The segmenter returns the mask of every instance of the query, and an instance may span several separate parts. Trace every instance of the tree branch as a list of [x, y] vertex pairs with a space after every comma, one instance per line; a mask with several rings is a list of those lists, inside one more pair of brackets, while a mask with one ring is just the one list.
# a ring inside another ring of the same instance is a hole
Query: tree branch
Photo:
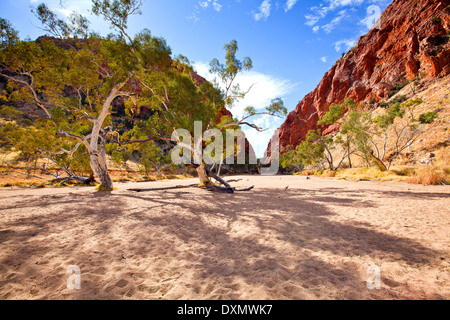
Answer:
[[[44, 111], [49, 119], [51, 119], [52, 118], [50, 113], [49, 112], [40, 101], [34, 88], [34, 87], [27, 82], [22, 80], [16, 79], [3, 73], [0, 73], [0, 75], [10, 80], [15, 82], [20, 83], [26, 86], [32, 94], [33, 95], [33, 99], [37, 105], [39, 107]], [[30, 74], [26, 73], [21, 73], [22, 75], [26, 75], [31, 77], [32, 85], [34, 81], [34, 77], [33, 79]]]

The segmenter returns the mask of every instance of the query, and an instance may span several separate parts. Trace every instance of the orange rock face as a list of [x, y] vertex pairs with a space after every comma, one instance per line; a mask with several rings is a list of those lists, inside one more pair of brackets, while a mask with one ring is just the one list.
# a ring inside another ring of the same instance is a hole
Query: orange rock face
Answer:
[[[359, 103], [366, 103], [375, 98], [377, 102], [387, 99], [390, 91], [398, 84], [417, 77], [442, 77], [450, 74], [450, 0], [395, 0], [385, 11], [382, 16], [380, 29], [374, 28], [360, 38], [356, 46], [343, 57], [326, 73], [316, 89], [305, 97], [288, 116], [285, 121], [279, 129], [280, 137], [280, 150], [289, 145], [294, 147], [304, 140], [308, 131], [312, 129], [317, 129], [317, 121], [325, 114], [332, 103], [340, 104], [348, 97]], [[333, 132], [337, 128], [323, 128], [325, 133]]]

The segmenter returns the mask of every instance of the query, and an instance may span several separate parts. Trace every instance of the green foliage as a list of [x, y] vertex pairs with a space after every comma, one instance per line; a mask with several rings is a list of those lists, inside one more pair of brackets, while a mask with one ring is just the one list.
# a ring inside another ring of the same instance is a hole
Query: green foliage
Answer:
[[295, 149], [289, 147], [283, 151], [280, 157], [280, 163], [281, 167], [287, 171], [298, 171], [302, 170], [305, 166], [314, 166], [321, 165], [324, 159], [324, 153], [325, 149], [323, 144], [317, 143], [318, 136], [316, 131], [313, 130], [308, 133], [308, 138], [306, 141], [302, 141]]
[[118, 144], [116, 143], [107, 143], [105, 147], [106, 151], [108, 155], [112, 155], [112, 153], [118, 149]]
[[[426, 127], [419, 125], [433, 122], [438, 116], [436, 112], [429, 112], [421, 115], [418, 121], [415, 117], [415, 108], [424, 102], [420, 97], [405, 101], [405, 97], [398, 97], [399, 99], [390, 105], [384, 105], [386, 109], [377, 111], [381, 113], [374, 119], [372, 110], [365, 111], [358, 107], [353, 100], [348, 99], [341, 105], [333, 104], [318, 123], [318, 125], [324, 125], [339, 124], [340, 130], [325, 137], [318, 131], [309, 131], [306, 138], [295, 150], [287, 149], [281, 158], [281, 166], [286, 167], [291, 167], [296, 164], [303, 166], [321, 167], [324, 163], [328, 163], [329, 168], [333, 170], [340, 167], [346, 156], [351, 163], [351, 154], [357, 154], [366, 160], [367, 164], [375, 164], [382, 170], [386, 170], [393, 159], [397, 157], [421, 135], [428, 131]], [[342, 149], [343, 159], [335, 166], [331, 150], [339, 147]], [[386, 158], [388, 144], [394, 145], [394, 151], [388, 160]]]
[[1, 18], [0, 19], [0, 49], [16, 44], [19, 40], [19, 32], [13, 28], [11, 24], [8, 20]]
[[337, 105], [333, 104], [331, 105], [330, 105], [329, 109], [318, 123], [318, 125], [328, 125], [336, 123], [336, 121], [340, 119], [344, 114], [345, 109], [343, 105]]
[[401, 105], [400, 103], [395, 103], [395, 104], [389, 107], [386, 111], [386, 112], [381, 115], [374, 120], [374, 122], [378, 124], [383, 129], [388, 127], [393, 124], [396, 118], [398, 117], [402, 118], [405, 114], [405, 110], [404, 109]]
[[287, 114], [287, 110], [282, 99], [278, 97], [278, 98], [273, 99], [272, 98], [271, 103], [267, 108], [266, 106], [266, 110], [269, 114], [279, 116], [286, 116]]
[[59, 106], [56, 106], [58, 107], [53, 108], [49, 111], [52, 117], [53, 121], [60, 123], [65, 120], [66, 116], [66, 111], [63, 107]]
[[423, 100], [419, 97], [412, 99], [407, 101], [403, 103], [403, 106], [408, 107], [416, 106], [422, 104], [423, 102]]
[[14, 107], [8, 106], [2, 106], [0, 110], [0, 118], [11, 121], [14, 120], [21, 118], [22, 114], [22, 112], [18, 110]]
[[[320, 132], [312, 130], [307, 133], [306, 141], [303, 141], [296, 149], [298, 156], [301, 160], [301, 163], [305, 166], [313, 165], [312, 166], [319, 164], [324, 158], [325, 146], [323, 143], [319, 143], [321, 136]], [[329, 139], [328, 142], [332, 142]]]
[[[8, 122], [0, 124], [0, 143], [3, 148], [11, 149], [12, 148], [19, 153], [19, 159], [29, 163], [34, 163], [40, 158], [47, 158], [55, 164], [61, 167], [70, 168], [71, 171], [81, 173], [90, 173], [89, 157], [86, 153], [86, 149], [82, 146], [70, 157], [66, 154], [57, 154], [52, 155], [51, 153], [63, 149], [73, 149], [75, 142], [64, 139], [57, 134], [57, 129], [52, 121], [45, 119], [37, 120], [33, 122], [27, 119], [21, 119], [16, 122]], [[21, 124], [22, 121], [26, 122], [28, 121], [27, 125]]]
[[148, 143], [144, 144], [139, 147], [140, 157], [140, 163], [144, 168], [144, 170], [147, 176], [150, 174], [150, 169], [155, 169], [158, 173], [158, 175], [161, 175], [161, 170], [160, 172], [162, 166], [171, 162], [171, 158], [169, 152], [162, 150], [153, 142]]
[[406, 101], [406, 96], [404, 95], [398, 95], [398, 96], [391, 100], [390, 103], [391, 104], [401, 103], [405, 101]]
[[243, 61], [236, 58], [236, 54], [238, 50], [237, 40], [233, 40], [224, 46], [225, 54], [225, 64], [220, 63], [218, 59], [213, 59], [210, 63], [210, 73], [217, 75], [224, 85], [225, 89], [224, 95], [225, 99], [225, 103], [228, 107], [232, 107], [235, 101], [239, 99], [244, 98], [247, 92], [242, 91], [239, 84], [234, 84], [234, 80], [239, 73], [243, 71], [248, 71], [253, 68], [252, 61], [249, 57], [245, 57]]
[[[411, 82], [410, 81], [406, 80], [402, 82], [393, 87], [391, 91], [388, 94], [389, 98], [390, 98], [396, 94], [400, 91]], [[397, 100], [396, 102], [398, 102]]]
[[126, 163], [129, 159], [130, 158], [130, 154], [127, 151], [115, 150], [112, 153], [112, 159], [115, 165], [119, 166], [126, 165]]
[[378, 104], [380, 108], [388, 108], [389, 107], [389, 103], [385, 102], [379, 102], [379, 104]]
[[246, 115], [252, 115], [256, 114], [256, 110], [253, 106], [249, 106], [245, 108], [244, 111]]
[[32, 8], [32, 11], [35, 15], [40, 21], [43, 26], [43, 30], [47, 32], [51, 35], [62, 39], [66, 39], [70, 37], [78, 37], [87, 38], [89, 31], [89, 21], [85, 17], [80, 14], [76, 12], [72, 12], [68, 19], [69, 23], [63, 20], [58, 18], [56, 14], [49, 9], [46, 4], [42, 3], [36, 8]]
[[419, 119], [420, 123], [424, 124], [428, 124], [433, 123], [438, 116], [439, 115], [435, 112], [428, 112], [420, 115]]
[[92, 0], [93, 5], [92, 8], [92, 12], [98, 16], [102, 16], [106, 20], [111, 23], [111, 26], [126, 35], [126, 31], [128, 22], [128, 18], [132, 15], [141, 14], [140, 8], [142, 4], [142, 0]]
[[[233, 120], [225, 117], [217, 125], [217, 116], [225, 105], [231, 106], [247, 94], [234, 81], [238, 73], [252, 69], [251, 58], [237, 59], [236, 55], [238, 48], [235, 40], [225, 45], [225, 63], [221, 64], [216, 58], [211, 63], [211, 69], [226, 85], [225, 92], [209, 82], [200, 82], [193, 74], [192, 66], [186, 57], [180, 56], [173, 59], [171, 50], [164, 39], [152, 36], [149, 30], [143, 30], [132, 38], [127, 32], [128, 21], [131, 16], [140, 12], [141, 0], [93, 0], [92, 12], [108, 21], [116, 33], [104, 38], [88, 31], [88, 21], [79, 15], [73, 14], [68, 21], [60, 18], [43, 3], [32, 10], [41, 22], [45, 31], [60, 39], [42, 38], [38, 42], [21, 41], [15, 38], [12, 27], [5, 21], [1, 37], [10, 39], [0, 49], [0, 65], [12, 71], [1, 76], [8, 78], [7, 86], [0, 98], [9, 105], [17, 102], [31, 104], [46, 114], [46, 118], [39, 119], [30, 127], [21, 114], [5, 107], [0, 110], [0, 115], [7, 120], [15, 120], [1, 123], [0, 134], [3, 144], [18, 151], [24, 158], [33, 159], [44, 155], [62, 166], [76, 170], [89, 170], [89, 164], [100, 163], [105, 154], [110, 154], [116, 164], [123, 165], [134, 153], [145, 168], [158, 168], [168, 161], [167, 154], [157, 142], [148, 142], [141, 145], [133, 141], [167, 139], [175, 128], [183, 128], [193, 133], [194, 121], [203, 121], [203, 130], [217, 127]], [[276, 97], [267, 108], [267, 113], [274, 115], [286, 115], [287, 111], [281, 99]], [[120, 97], [124, 107], [120, 107], [121, 120], [111, 116], [111, 103], [116, 107]], [[143, 107], [149, 111], [146, 118], [140, 117]], [[71, 37], [85, 37], [88, 41], [73, 39]], [[255, 113], [255, 109], [246, 109], [251, 114]]]
[[349, 98], [346, 98], [343, 104], [339, 105], [334, 104], [330, 105], [329, 109], [322, 118], [322, 119], [318, 121], [318, 125], [330, 125], [335, 123], [339, 121], [344, 115], [347, 111], [351, 110], [355, 110], [357, 106], [356, 105], [355, 101]]

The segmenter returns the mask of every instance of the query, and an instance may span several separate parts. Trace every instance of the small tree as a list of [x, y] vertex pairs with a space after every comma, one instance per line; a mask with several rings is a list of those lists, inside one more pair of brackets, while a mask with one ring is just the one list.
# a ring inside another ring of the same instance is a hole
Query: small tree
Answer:
[[[342, 105], [332, 104], [329, 109], [318, 123], [318, 125], [327, 125], [340, 124], [340, 130], [334, 137], [330, 137], [326, 140], [322, 140], [322, 143], [328, 142], [327, 153], [328, 163], [333, 162], [332, 156], [330, 150], [333, 147], [341, 146], [344, 151], [343, 156], [335, 169], [338, 170], [347, 156], [350, 168], [352, 166], [351, 155], [355, 152], [352, 149], [352, 140], [354, 139], [351, 128], [353, 127], [354, 117], [352, 117], [357, 110], [356, 103], [352, 100], [347, 98]], [[347, 112], [347, 120], [343, 121], [344, 116]], [[334, 169], [334, 164], [331, 163], [330, 169]]]
[[114, 150], [112, 153], [112, 159], [115, 165], [120, 166], [118, 167], [126, 166], [127, 161], [129, 160], [130, 156], [128, 152], [124, 150]]
[[[350, 110], [346, 120], [342, 127], [344, 132], [352, 137], [351, 142], [356, 145], [358, 152], [369, 162], [374, 162], [382, 172], [388, 170], [391, 164], [404, 150], [408, 148], [421, 136], [430, 130], [434, 126], [429, 126], [420, 123], [416, 115], [417, 107], [423, 102], [419, 97], [402, 103], [398, 102], [392, 105], [375, 118], [373, 118], [373, 111], [362, 111]], [[390, 146], [393, 150], [388, 158], [388, 153]]]
[[11, 24], [8, 20], [1, 18], [0, 19], [0, 49], [13, 45], [19, 42], [19, 32], [13, 28]]
[[140, 155], [140, 163], [144, 168], [145, 173], [148, 177], [151, 169], [157, 170], [157, 175], [162, 176], [161, 169], [163, 166], [170, 163], [170, 155], [166, 152], [160, 148], [153, 142], [148, 143], [144, 144], [139, 147]]
[[292, 146], [288, 146], [283, 150], [281, 150], [280, 163], [281, 166], [284, 170], [297, 172], [303, 170], [304, 166], [303, 167], [302, 159], [298, 156], [297, 149], [293, 149]]
[[[176, 129], [183, 128], [189, 132], [191, 138], [195, 136], [195, 122], [202, 124], [201, 133], [214, 128], [222, 136], [226, 133], [226, 129], [235, 129], [245, 125], [260, 131], [264, 130], [248, 120], [254, 116], [265, 115], [278, 116], [288, 114], [281, 98], [274, 98], [264, 112], [256, 112], [254, 108], [246, 108], [247, 114], [240, 121], [226, 116], [217, 121], [217, 114], [226, 106], [231, 107], [238, 100], [244, 98], [250, 89], [245, 92], [241, 90], [239, 85], [234, 83], [239, 73], [252, 67], [250, 58], [245, 58], [243, 63], [236, 58], [237, 42], [233, 40], [224, 46], [226, 63], [221, 65], [217, 59], [211, 61], [211, 72], [217, 74], [225, 88], [221, 90], [207, 82], [192, 86], [192, 81], [183, 83], [185, 90], [182, 95], [165, 95], [166, 99], [162, 103], [164, 107], [163, 112], [149, 119], [146, 123], [136, 126], [126, 141], [122, 141], [121, 144], [145, 143], [151, 141], [162, 140], [171, 141], [181, 147], [191, 154], [189, 158], [194, 159], [195, 165], [201, 184], [213, 187], [212, 178], [224, 185], [226, 191], [233, 192], [233, 188], [216, 174], [212, 172], [202, 156], [204, 152], [212, 142], [212, 137], [207, 138], [202, 135], [201, 139], [188, 141], [176, 136], [172, 139], [157, 133], [162, 132], [172, 132], [176, 135]], [[177, 61], [178, 66], [184, 70], [184, 75], [179, 76], [185, 78], [193, 72], [191, 66], [184, 61]], [[209, 109], [197, 102], [196, 98], [200, 95], [201, 100], [209, 102]], [[223, 160], [223, 154], [216, 154], [214, 149], [214, 158]], [[190, 110], [185, 110], [186, 106], [190, 106]], [[225, 147], [222, 152], [227, 154]], [[216, 165], [220, 160], [214, 160]]]

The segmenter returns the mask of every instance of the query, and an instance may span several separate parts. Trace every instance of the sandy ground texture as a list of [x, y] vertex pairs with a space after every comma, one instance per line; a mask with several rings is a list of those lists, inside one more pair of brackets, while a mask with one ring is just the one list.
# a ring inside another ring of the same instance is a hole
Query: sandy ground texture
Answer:
[[[233, 194], [214, 193], [195, 188], [136, 193], [126, 190], [135, 187], [150, 188], [195, 183], [191, 180], [115, 184], [119, 188], [112, 192], [96, 192], [93, 187], [75, 187], [34, 189], [4, 188], [0, 190], [0, 299], [450, 299], [450, 293], [450, 188], [446, 186], [426, 186], [398, 183], [354, 182], [296, 176], [243, 176], [236, 186], [256, 185], [253, 191]], [[73, 264], [80, 269], [80, 289], [67, 288], [76, 275], [71, 273]], [[377, 289], [377, 267], [380, 271], [381, 288]]]

